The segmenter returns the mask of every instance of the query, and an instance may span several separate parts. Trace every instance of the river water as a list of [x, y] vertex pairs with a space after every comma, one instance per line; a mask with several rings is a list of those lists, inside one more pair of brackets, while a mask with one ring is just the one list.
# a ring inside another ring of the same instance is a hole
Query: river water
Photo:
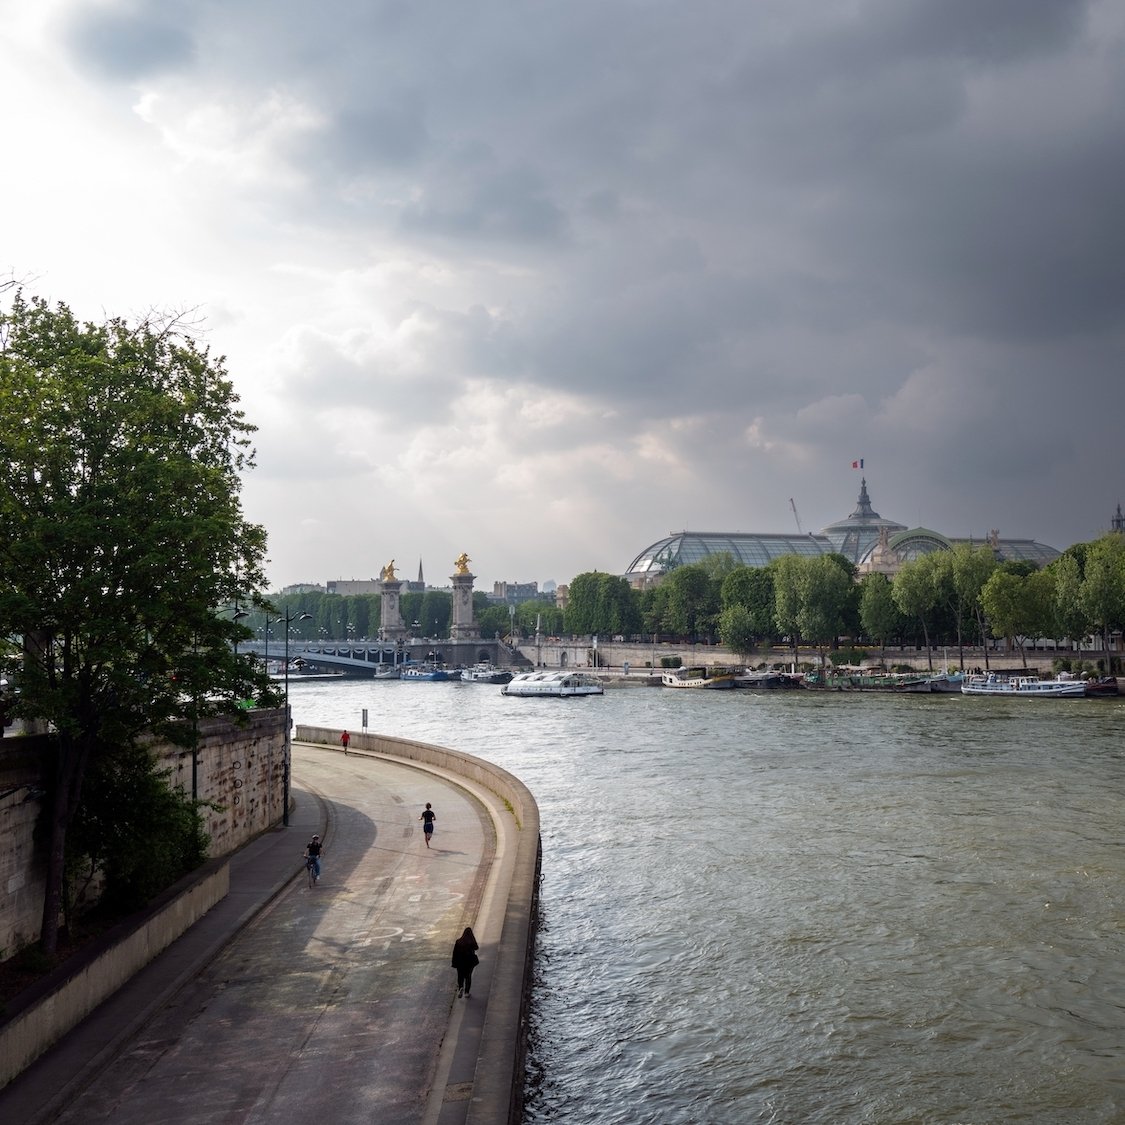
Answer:
[[541, 807], [544, 860], [526, 1120], [551, 1125], [785, 1122], [1125, 1122], [1125, 701], [1027, 700], [836, 693], [679, 692], [654, 688], [611, 689], [602, 697], [565, 701], [506, 698], [496, 687], [452, 684], [295, 681], [289, 690], [295, 721], [358, 729], [366, 707], [371, 731], [446, 745], [495, 761], [527, 783]]

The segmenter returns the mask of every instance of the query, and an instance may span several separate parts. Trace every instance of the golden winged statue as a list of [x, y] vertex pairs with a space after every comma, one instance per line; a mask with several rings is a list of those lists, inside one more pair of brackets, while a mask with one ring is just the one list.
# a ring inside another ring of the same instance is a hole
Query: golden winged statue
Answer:
[[392, 581], [396, 579], [394, 558], [381, 570], [381, 580], [386, 581]]
[[469, 573], [469, 564], [471, 560], [467, 554], [463, 552], [455, 561], [456, 572], [459, 574], [465, 574]]

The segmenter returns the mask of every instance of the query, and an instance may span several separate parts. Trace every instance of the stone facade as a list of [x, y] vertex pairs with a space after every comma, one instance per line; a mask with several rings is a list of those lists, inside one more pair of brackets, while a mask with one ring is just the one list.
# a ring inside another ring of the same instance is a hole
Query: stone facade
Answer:
[[[285, 717], [283, 709], [247, 711], [245, 725], [221, 717], [200, 722], [197, 791], [199, 800], [205, 802], [204, 814], [212, 858], [230, 854], [281, 819], [285, 756]], [[47, 745], [46, 737], [37, 735], [0, 739], [0, 961], [38, 938], [45, 883], [45, 856], [33, 833], [42, 810], [45, 787], [41, 764]], [[152, 746], [163, 766], [171, 769], [170, 783], [192, 793], [191, 751], [167, 745]]]
[[451, 577], [452, 587], [452, 616], [450, 634], [451, 640], [474, 640], [480, 637], [479, 627], [475, 621], [473, 602], [473, 584], [476, 577], [470, 573], [459, 572]]

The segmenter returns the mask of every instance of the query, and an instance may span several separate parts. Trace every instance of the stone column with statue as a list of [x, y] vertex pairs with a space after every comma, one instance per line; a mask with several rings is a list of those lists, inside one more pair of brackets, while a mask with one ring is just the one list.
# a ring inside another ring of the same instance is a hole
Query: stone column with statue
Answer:
[[452, 614], [450, 630], [450, 640], [477, 640], [480, 636], [479, 627], [475, 621], [473, 605], [473, 585], [475, 577], [469, 570], [470, 558], [463, 552], [455, 561], [455, 573], [451, 576], [452, 590]]
[[406, 635], [406, 629], [402, 619], [400, 599], [402, 580], [398, 579], [395, 572], [394, 559], [381, 570], [380, 581], [381, 605], [381, 623], [379, 631], [380, 639], [384, 641], [396, 641], [404, 639]]

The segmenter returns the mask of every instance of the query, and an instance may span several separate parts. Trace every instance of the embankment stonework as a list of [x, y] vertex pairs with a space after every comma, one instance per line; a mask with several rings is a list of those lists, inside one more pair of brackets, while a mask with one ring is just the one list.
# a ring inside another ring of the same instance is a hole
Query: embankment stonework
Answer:
[[[247, 711], [243, 722], [227, 718], [206, 719], [199, 724], [198, 797], [205, 803], [204, 814], [212, 858], [231, 854], [282, 817], [285, 720], [284, 709]], [[48, 787], [47, 763], [51, 745], [47, 735], [24, 735], [0, 739], [0, 961], [38, 939], [45, 885], [46, 857], [34, 834]], [[191, 752], [168, 744], [151, 744], [160, 764], [170, 771], [169, 782], [190, 794], [192, 790]]]
[[200, 872], [194, 873], [163, 894], [145, 913], [142, 921], [130, 920], [18, 999], [0, 1025], [0, 1084], [2, 1088], [196, 922], [229, 892], [229, 863], [226, 859], [211, 862]]

